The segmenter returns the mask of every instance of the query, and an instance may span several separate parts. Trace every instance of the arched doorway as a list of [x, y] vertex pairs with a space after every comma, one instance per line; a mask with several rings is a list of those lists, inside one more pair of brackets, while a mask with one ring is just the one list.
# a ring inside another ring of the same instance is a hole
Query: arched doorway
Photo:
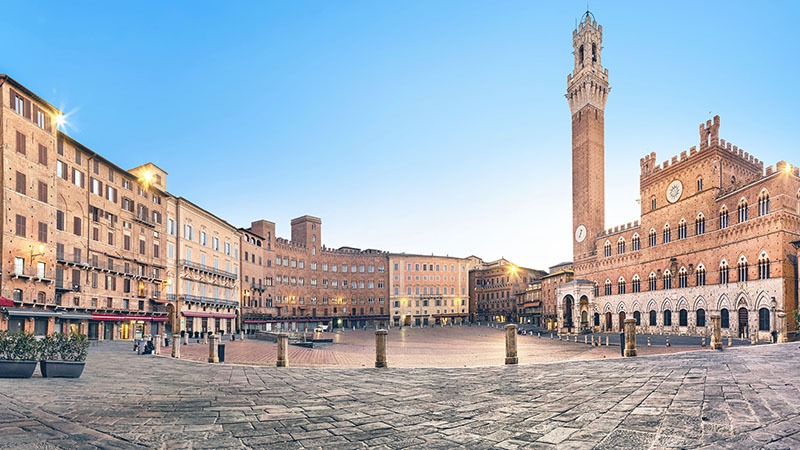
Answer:
[[610, 311], [605, 314], [606, 316], [606, 326], [605, 324], [606, 331], [611, 331], [612, 329], [612, 314]]
[[748, 338], [749, 334], [748, 323], [749, 323], [748, 316], [748, 311], [745, 307], [741, 307], [738, 311], [738, 319], [739, 327], [738, 325], [739, 334], [738, 334], [740, 338]]
[[620, 311], [618, 315], [619, 321], [619, 325], [618, 323], [619, 329], [621, 332], [624, 328], [624, 323], [626, 318], [626, 314], [624, 311]]
[[573, 317], [574, 299], [571, 295], [567, 295], [564, 299], [564, 309], [563, 313], [564, 327], [571, 331], [573, 324]]
[[588, 305], [589, 301], [587, 296], [581, 296], [579, 303], [579, 307], [580, 311], [581, 321], [580, 327], [583, 329], [589, 328], [588, 315]]
[[171, 303], [166, 304], [166, 310], [168, 314], [168, 319], [165, 325], [165, 331], [167, 335], [171, 337], [173, 330], [177, 332], [180, 328], [177, 319], [174, 305]]

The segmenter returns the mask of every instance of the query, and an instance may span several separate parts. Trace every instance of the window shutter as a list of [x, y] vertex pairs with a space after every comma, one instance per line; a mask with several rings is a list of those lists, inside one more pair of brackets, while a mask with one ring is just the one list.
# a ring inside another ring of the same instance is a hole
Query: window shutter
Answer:
[[12, 89], [9, 89], [9, 97], [10, 103], [9, 101], [9, 106], [13, 111], [15, 107], [16, 92]]
[[32, 106], [30, 101], [26, 99], [24, 99], [24, 114], [26, 118], [30, 120], [31, 118], [31, 106]]

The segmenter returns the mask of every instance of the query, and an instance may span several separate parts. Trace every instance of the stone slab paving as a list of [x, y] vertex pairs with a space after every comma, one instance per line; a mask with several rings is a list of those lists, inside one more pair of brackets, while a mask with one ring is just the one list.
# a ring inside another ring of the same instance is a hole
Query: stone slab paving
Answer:
[[800, 448], [800, 379], [798, 343], [728, 349], [724, 352], [700, 351], [624, 359], [600, 359], [547, 364], [461, 368], [284, 368], [212, 364], [133, 354], [128, 343], [110, 342], [92, 346], [84, 376], [77, 380], [35, 378], [27, 380], [0, 379], [0, 448], [267, 448], [271, 449], [436, 448], [568, 449], [673, 448]]

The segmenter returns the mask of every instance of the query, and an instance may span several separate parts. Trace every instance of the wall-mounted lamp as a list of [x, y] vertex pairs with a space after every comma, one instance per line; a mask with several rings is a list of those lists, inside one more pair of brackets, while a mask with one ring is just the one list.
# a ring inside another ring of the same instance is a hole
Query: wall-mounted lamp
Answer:
[[38, 253], [35, 253], [35, 251], [32, 244], [30, 247], [30, 257], [31, 261], [33, 261], [33, 257], [40, 256], [44, 255], [45, 246], [43, 244], [39, 244], [38, 249]]

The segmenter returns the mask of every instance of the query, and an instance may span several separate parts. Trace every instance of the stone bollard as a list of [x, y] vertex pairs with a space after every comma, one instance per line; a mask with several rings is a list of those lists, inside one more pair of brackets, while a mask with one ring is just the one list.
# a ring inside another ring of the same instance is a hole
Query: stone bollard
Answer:
[[153, 337], [153, 340], [154, 345], [153, 354], [155, 355], [160, 355], [161, 349], [161, 335], [157, 335]]
[[204, 344], [208, 344], [209, 337], [209, 333], [203, 333], [203, 342]]
[[537, 332], [537, 338], [541, 338], [541, 333], [539, 332]]
[[757, 341], [757, 332], [751, 332], [751, 345], [756, 345]]
[[668, 335], [667, 334], [666, 339], [665, 347], [670, 347], [671, 345], [670, 343], [670, 339]]
[[553, 337], [553, 333], [550, 333], [550, 338], [551, 340], [555, 337]]
[[219, 338], [217, 335], [211, 335], [206, 337], [208, 341], [209, 345], [209, 352], [208, 363], [219, 363], [218, 351], [217, 342]]
[[647, 347], [651, 347], [651, 337], [649, 336], [647, 336]]
[[505, 326], [506, 337], [505, 338], [506, 355], [505, 360], [505, 364], [518, 364], [517, 345], [516, 336], [517, 326], [514, 324], [509, 324]]
[[636, 319], [630, 318], [632, 319], [625, 319], [624, 324], [624, 334], [625, 338], [624, 357], [632, 357], [637, 356], [636, 343], [635, 339], [636, 335], [635, 331], [636, 323]]
[[[189, 338], [188, 333], [187, 333], [183, 335], [183, 345], [188, 345]], [[180, 341], [176, 341], [174, 342], [178, 342]]]
[[728, 346], [731, 347], [732, 347], [733, 343], [732, 335], [729, 334], [728, 339]]
[[705, 348], [706, 346], [706, 338], [705, 336], [701, 336], [701, 342], [700, 344], [702, 348]]
[[244, 331], [240, 331], [239, 336], [240, 341], [244, 341], [245, 339], [245, 333]]
[[574, 343], [577, 343], [578, 342], [578, 338], [577, 334], [574, 338]]
[[588, 344], [588, 336], [585, 335], [584, 338], [584, 343], [587, 344]]
[[384, 329], [376, 330], [375, 334], [376, 350], [376, 355], [375, 368], [383, 368], [388, 367], [387, 360], [387, 343], [388, 331]]
[[607, 346], [608, 348], [609, 344], [609, 336], [606, 336], [605, 339], [605, 346]]
[[718, 314], [712, 314], [710, 318], [712, 326], [710, 342], [710, 348], [713, 350], [723, 350], [721, 332], [721, 316]]
[[176, 334], [178, 333], [172, 335], [172, 352], [171, 357], [180, 359], [180, 338], [181, 338], [180, 334]]
[[288, 367], [288, 350], [287, 352], [288, 344], [288, 335], [281, 333], [277, 337], [277, 358], [276, 367]]

